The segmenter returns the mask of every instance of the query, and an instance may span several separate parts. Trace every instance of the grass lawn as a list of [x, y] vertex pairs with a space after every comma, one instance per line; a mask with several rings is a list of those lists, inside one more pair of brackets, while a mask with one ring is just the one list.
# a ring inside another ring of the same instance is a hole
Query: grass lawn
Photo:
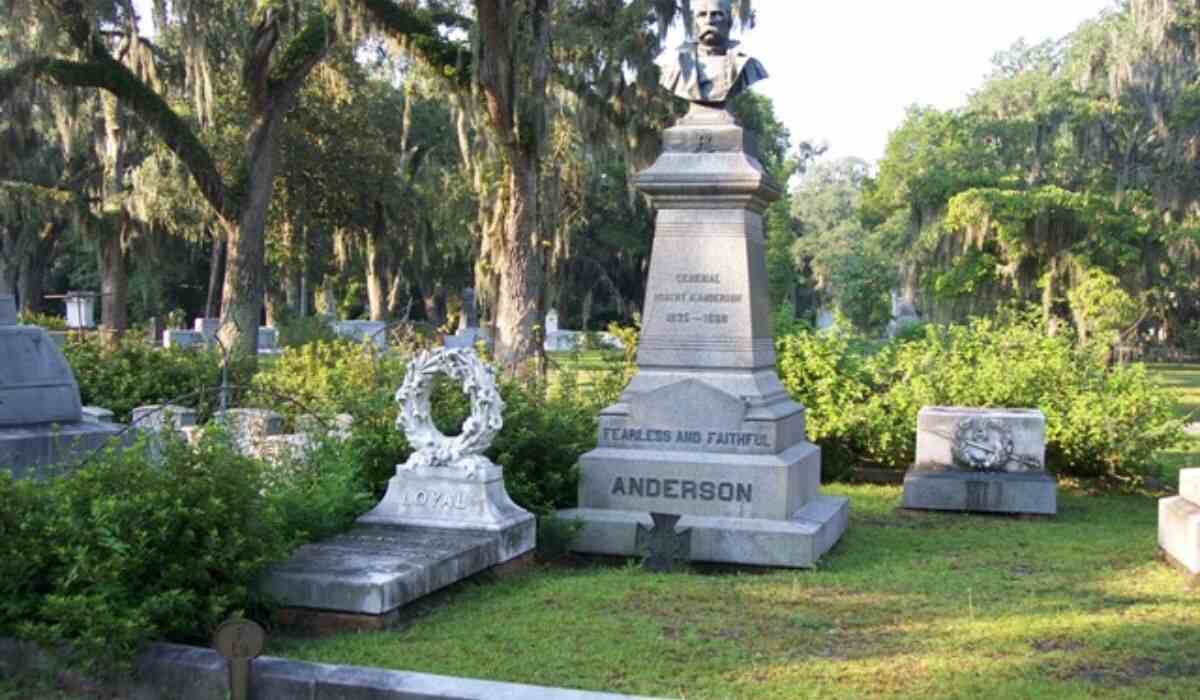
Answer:
[[[1200, 421], [1200, 365], [1176, 364], [1152, 364], [1147, 366], [1148, 371], [1161, 383], [1172, 391], [1177, 397], [1177, 415], [1191, 422]], [[1173, 485], [1177, 483], [1178, 471], [1183, 468], [1200, 467], [1200, 435], [1188, 435], [1183, 442], [1174, 449], [1161, 454], [1166, 470], [1164, 476], [1168, 484]]]
[[900, 512], [898, 487], [837, 485], [828, 490], [852, 498], [852, 519], [847, 535], [816, 572], [792, 571], [650, 575], [628, 566], [541, 566], [504, 580], [467, 582], [452, 589], [403, 630], [307, 640], [276, 639], [271, 653], [315, 661], [372, 666], [517, 682], [684, 698], [1069, 698], [1200, 697], [1200, 599], [1175, 572], [1156, 562], [1156, 503], [1148, 496], [1062, 490], [1058, 519], [1032, 520]]

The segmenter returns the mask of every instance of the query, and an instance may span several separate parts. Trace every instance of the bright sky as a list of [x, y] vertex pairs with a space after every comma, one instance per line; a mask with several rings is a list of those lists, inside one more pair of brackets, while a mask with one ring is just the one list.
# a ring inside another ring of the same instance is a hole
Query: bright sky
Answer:
[[881, 158], [890, 131], [898, 127], [908, 106], [915, 103], [946, 109], [962, 106], [990, 71], [992, 56], [1023, 37], [1031, 43], [1064, 36], [1115, 3], [1111, 0], [845, 0], [755, 0], [758, 26], [741, 37], [748, 52], [763, 62], [771, 78], [754, 87], [773, 99], [776, 111], [791, 132], [794, 142], [828, 140], [831, 157], [856, 155], [872, 162]]
[[[889, 133], [899, 125], [908, 106], [915, 103], [946, 109], [961, 106], [990, 70], [992, 57], [1022, 37], [1031, 43], [1063, 36], [1116, 2], [1112, 0], [755, 0], [758, 26], [741, 37], [748, 52], [763, 62], [772, 78], [754, 87], [773, 99], [778, 115], [792, 133], [793, 140], [829, 141], [829, 157], [857, 156], [873, 162], [882, 156]], [[148, 0], [134, 0], [140, 12], [148, 16]]]

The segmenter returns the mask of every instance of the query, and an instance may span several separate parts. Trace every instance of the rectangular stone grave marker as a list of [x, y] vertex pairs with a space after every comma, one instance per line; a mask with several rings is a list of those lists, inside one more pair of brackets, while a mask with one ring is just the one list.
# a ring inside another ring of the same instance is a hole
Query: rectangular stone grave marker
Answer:
[[1200, 585], [1200, 469], [1189, 469], [1180, 471], [1180, 487], [1178, 496], [1159, 500], [1158, 540], [1161, 551], [1168, 561], [1185, 572], [1193, 584]]
[[903, 507], [914, 509], [1038, 515], [1055, 515], [1057, 507], [1055, 479], [1045, 471], [1045, 416], [1038, 410], [1000, 408], [988, 409], [945, 407], [926, 407], [919, 412], [916, 463], [905, 476]]

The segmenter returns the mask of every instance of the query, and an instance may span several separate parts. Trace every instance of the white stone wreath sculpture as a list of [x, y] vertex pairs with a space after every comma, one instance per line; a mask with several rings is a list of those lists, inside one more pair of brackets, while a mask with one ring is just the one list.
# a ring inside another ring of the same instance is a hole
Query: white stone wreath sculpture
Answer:
[[[397, 425], [405, 434], [415, 452], [400, 469], [410, 471], [420, 468], [451, 468], [464, 470], [467, 476], [475, 476], [492, 463], [483, 455], [503, 426], [503, 412], [505, 405], [496, 387], [494, 372], [469, 349], [442, 349], [422, 353], [409, 363], [404, 381], [395, 396], [401, 407]], [[439, 374], [444, 374], [458, 381], [471, 402], [471, 414], [463, 424], [461, 434], [453, 438], [440, 433], [432, 421], [430, 401], [434, 377]]]

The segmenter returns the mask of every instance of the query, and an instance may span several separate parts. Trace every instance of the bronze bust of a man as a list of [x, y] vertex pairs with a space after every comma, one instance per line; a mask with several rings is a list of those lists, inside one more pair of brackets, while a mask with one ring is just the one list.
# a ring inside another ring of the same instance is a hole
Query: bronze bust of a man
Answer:
[[677, 50], [666, 54], [658, 61], [661, 71], [661, 85], [678, 97], [697, 103], [712, 105], [722, 105], [738, 96], [756, 82], [768, 77], [766, 71], [760, 62], [737, 49], [738, 43], [730, 40], [733, 22], [731, 0], [696, 0], [693, 4], [695, 8], [695, 41], [686, 42]]

